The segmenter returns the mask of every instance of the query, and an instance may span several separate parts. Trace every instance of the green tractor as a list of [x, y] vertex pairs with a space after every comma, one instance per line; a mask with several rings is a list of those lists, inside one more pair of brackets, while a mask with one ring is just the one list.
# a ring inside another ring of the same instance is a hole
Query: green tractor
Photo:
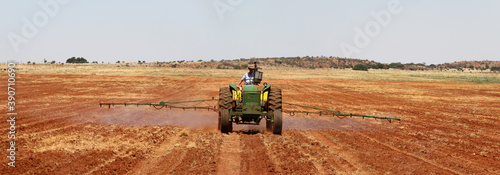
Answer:
[[227, 133], [232, 132], [233, 124], [258, 125], [262, 120], [266, 120], [266, 130], [278, 135], [280, 135], [282, 131], [282, 94], [281, 89], [271, 87], [271, 84], [264, 83], [262, 89], [258, 86], [262, 80], [263, 73], [258, 71], [256, 63], [255, 65], [253, 85], [244, 85], [242, 92], [235, 84], [231, 84], [227, 87], [220, 88], [218, 105], [219, 109], [218, 128], [222, 133]]

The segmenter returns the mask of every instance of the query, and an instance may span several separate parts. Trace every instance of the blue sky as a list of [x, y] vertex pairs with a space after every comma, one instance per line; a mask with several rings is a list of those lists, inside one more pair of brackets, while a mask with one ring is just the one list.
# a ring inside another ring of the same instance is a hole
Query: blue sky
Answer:
[[437, 64], [447, 62], [470, 60], [500, 60], [500, 1], [496, 0], [473, 1], [469, 0], [311, 0], [148, 0], [141, 1], [121, 0], [36, 0], [28, 1], [0, 0], [0, 57], [0, 61], [15, 60], [23, 62], [31, 61], [42, 62], [43, 60], [63, 62], [70, 57], [83, 57], [90, 61], [109, 62], [124, 61], [137, 62], [137, 60], [154, 61], [233, 59], [259, 57], [304, 56], [333, 56], [366, 59], [386, 63], [396, 62]]

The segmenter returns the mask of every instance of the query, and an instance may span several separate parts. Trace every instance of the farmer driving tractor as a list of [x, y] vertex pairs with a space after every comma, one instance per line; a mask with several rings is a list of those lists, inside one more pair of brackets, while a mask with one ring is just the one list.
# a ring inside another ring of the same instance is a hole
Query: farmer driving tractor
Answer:
[[244, 75], [238, 85], [238, 87], [243, 87], [242, 84], [244, 82], [246, 83], [243, 85], [252, 85], [254, 80], [255, 72], [255, 65], [250, 64], [248, 67], [249, 70], [250, 71], [245, 74]]

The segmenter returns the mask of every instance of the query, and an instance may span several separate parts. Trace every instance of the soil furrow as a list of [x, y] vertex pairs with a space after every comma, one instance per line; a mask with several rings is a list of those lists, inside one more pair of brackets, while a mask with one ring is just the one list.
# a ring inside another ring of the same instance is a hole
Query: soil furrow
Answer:
[[[151, 174], [156, 172], [164, 166], [164, 165], [159, 164], [166, 156], [167, 155], [171, 153], [175, 145], [178, 144], [179, 140], [180, 140], [180, 136], [178, 136], [172, 135], [170, 139], [164, 142], [160, 143], [159, 147], [154, 148], [150, 154], [144, 156], [148, 159], [142, 161], [129, 173], [134, 174]], [[187, 129], [183, 129], [180, 133], [184, 133], [187, 132]]]
[[253, 135], [241, 135], [241, 143], [243, 151], [241, 152], [241, 156], [242, 160], [240, 165], [241, 169], [241, 174], [269, 174], [275, 171], [274, 165], [271, 161], [267, 154], [266, 147], [264, 143], [263, 144], [262, 134], [255, 134]]
[[243, 150], [241, 140], [241, 135], [232, 133], [228, 135], [223, 135], [220, 149], [220, 154], [219, 158], [217, 162], [217, 174], [226, 174], [237, 175], [241, 174], [240, 171], [241, 170], [240, 166], [242, 162], [242, 154]]

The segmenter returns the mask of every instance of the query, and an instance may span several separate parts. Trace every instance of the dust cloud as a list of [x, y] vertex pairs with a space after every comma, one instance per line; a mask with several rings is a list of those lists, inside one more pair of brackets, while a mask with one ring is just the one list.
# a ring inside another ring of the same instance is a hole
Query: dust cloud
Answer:
[[336, 117], [330, 116], [306, 115], [295, 115], [291, 116], [287, 114], [283, 114], [283, 129], [308, 130], [321, 130], [325, 129], [334, 130], [339, 130], [362, 131], [370, 131], [375, 130], [375, 128], [383, 122], [383, 120], [365, 119], [365, 120], [358, 118], [352, 118], [348, 117], [341, 119]]
[[109, 125], [139, 126], [163, 126], [167, 125], [174, 126], [182, 126], [194, 129], [217, 128], [218, 116], [217, 112], [204, 110], [192, 110], [172, 109], [165, 109], [157, 110], [151, 107], [137, 107], [131, 106], [129, 107], [120, 107], [104, 108], [98, 111], [97, 117], [95, 118], [95, 122], [102, 124]]

